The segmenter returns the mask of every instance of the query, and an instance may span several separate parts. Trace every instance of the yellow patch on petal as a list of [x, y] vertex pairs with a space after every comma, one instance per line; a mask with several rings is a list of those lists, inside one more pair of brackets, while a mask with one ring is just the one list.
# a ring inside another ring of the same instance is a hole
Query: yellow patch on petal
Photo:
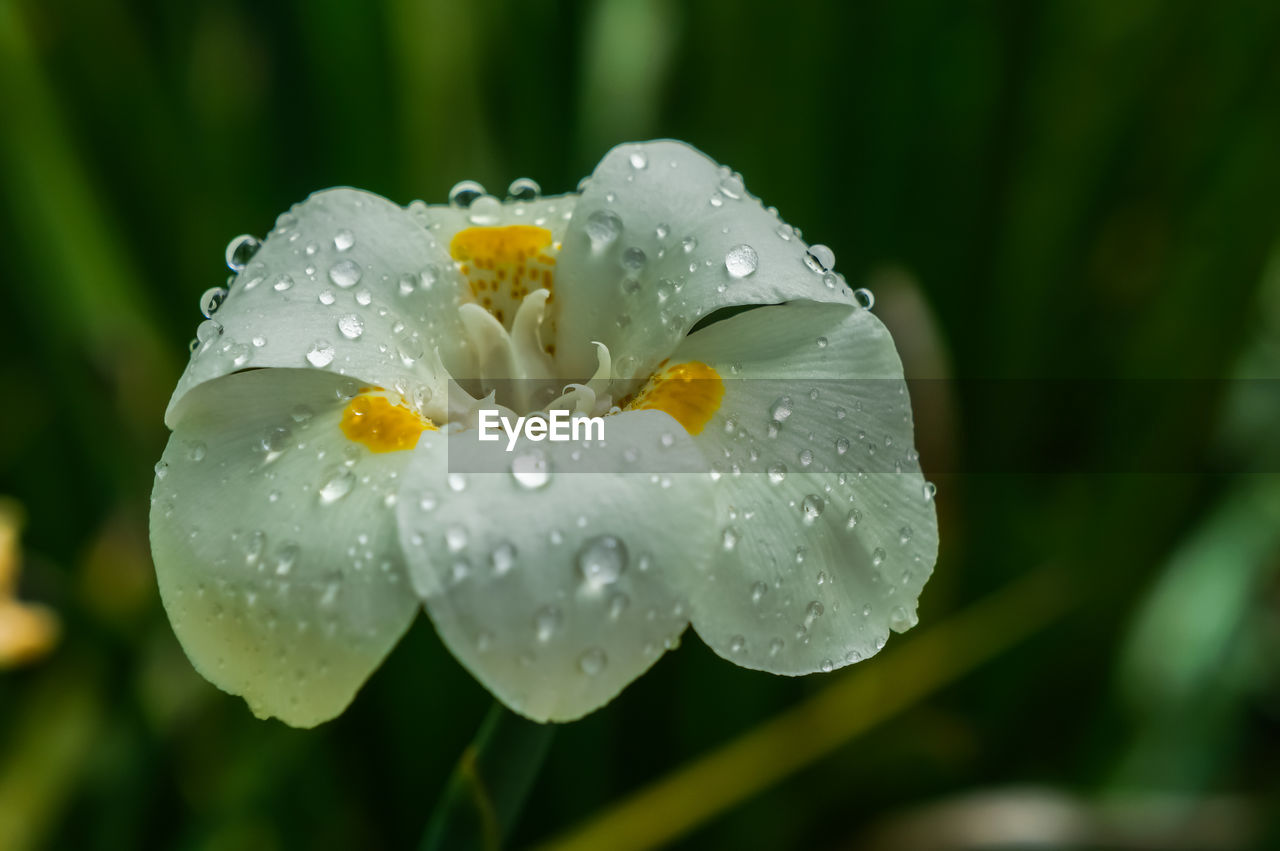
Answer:
[[721, 405], [724, 394], [723, 380], [713, 368], [701, 362], [693, 361], [660, 368], [651, 376], [627, 405], [624, 410], [661, 410], [673, 417], [693, 436], [700, 433]]
[[551, 232], [546, 228], [528, 225], [510, 225], [490, 227], [473, 227], [457, 232], [450, 243], [450, 254], [467, 280], [472, 296], [509, 330], [522, 299], [536, 289], [553, 290], [556, 255], [560, 245], [553, 245]]
[[437, 431], [437, 426], [429, 420], [400, 405], [393, 405], [383, 396], [358, 395], [350, 401], [344, 411], [340, 426], [345, 436], [351, 441], [362, 444], [375, 453], [384, 453], [411, 449], [415, 447], [423, 430]]

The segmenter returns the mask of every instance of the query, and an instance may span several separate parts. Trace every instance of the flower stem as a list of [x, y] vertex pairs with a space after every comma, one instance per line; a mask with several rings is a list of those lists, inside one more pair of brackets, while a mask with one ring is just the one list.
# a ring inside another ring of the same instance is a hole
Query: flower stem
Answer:
[[514, 825], [546, 755], [555, 729], [554, 725], [538, 724], [517, 716], [495, 702], [473, 740], [462, 753], [428, 824], [421, 846], [422, 851], [499, 849]]

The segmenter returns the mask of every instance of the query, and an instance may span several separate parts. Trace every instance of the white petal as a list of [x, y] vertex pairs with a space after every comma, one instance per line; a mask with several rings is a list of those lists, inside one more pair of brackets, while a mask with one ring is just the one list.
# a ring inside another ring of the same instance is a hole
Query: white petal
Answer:
[[621, 374], [647, 376], [697, 321], [721, 307], [806, 300], [849, 304], [853, 297], [841, 279], [813, 270], [805, 260], [807, 246], [772, 212], [743, 190], [741, 178], [683, 142], [658, 141], [620, 146], [606, 154], [585, 187], [564, 239], [557, 275], [556, 317], [559, 331], [557, 357], [565, 377], [586, 377], [596, 363], [590, 342], [603, 341], [619, 360]]
[[699, 570], [710, 554], [713, 514], [709, 476], [701, 474], [615, 473], [618, 468], [697, 470], [704, 462], [678, 425], [665, 414], [651, 411], [608, 418], [607, 447], [587, 448], [575, 443], [522, 443], [509, 455], [502, 445], [467, 441], [467, 434], [450, 436], [450, 480], [443, 482], [437, 459], [420, 451], [406, 477], [399, 509], [402, 539], [411, 575], [443, 640], [463, 664], [506, 705], [534, 720], [570, 721], [606, 703], [657, 659], [687, 625], [687, 609], [669, 589], [671, 572]]
[[838, 667], [871, 655], [883, 646], [889, 630], [903, 631], [915, 623], [916, 602], [937, 554], [936, 510], [916, 461], [910, 405], [897, 355], [887, 330], [868, 310], [800, 303], [756, 309], [714, 324], [688, 337], [672, 361], [698, 360], [711, 365], [726, 378], [723, 405], [694, 441], [718, 462], [717, 502], [720, 543], [709, 581], [696, 577], [684, 587], [693, 605], [691, 619], [700, 636], [721, 655], [744, 666], [785, 674], [801, 674]]
[[398, 388], [408, 398], [421, 385], [436, 387], [440, 372], [435, 353], [437, 348], [446, 365], [463, 369], [469, 365], [456, 309], [462, 292], [446, 250], [404, 209], [379, 196], [347, 187], [318, 192], [282, 216], [244, 270], [238, 275], [220, 309], [200, 327], [197, 346], [171, 400], [165, 421], [172, 428], [180, 417], [179, 406], [186, 393], [203, 382], [242, 369], [257, 367], [317, 368], [355, 377], [366, 383]]
[[244, 697], [257, 716], [275, 716], [294, 726], [313, 726], [340, 713], [412, 621], [418, 605], [403, 568], [393, 508], [400, 470], [411, 459], [408, 451], [377, 454], [346, 440], [338, 425], [344, 405], [337, 395], [349, 381], [321, 370], [255, 370], [207, 382], [191, 392], [157, 471], [151, 511], [151, 543], [161, 595], [175, 632], [195, 667], [216, 686]]

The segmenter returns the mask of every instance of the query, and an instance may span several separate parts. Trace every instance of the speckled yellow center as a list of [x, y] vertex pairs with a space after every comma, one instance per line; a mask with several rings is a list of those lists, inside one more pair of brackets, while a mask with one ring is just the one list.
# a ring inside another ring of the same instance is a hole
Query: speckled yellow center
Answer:
[[415, 447], [423, 430], [438, 430], [433, 422], [400, 405], [394, 405], [382, 396], [367, 395], [362, 393], [351, 400], [344, 410], [340, 426], [345, 436], [351, 441], [362, 444], [375, 453], [384, 453], [411, 449]]
[[693, 361], [660, 368], [651, 376], [629, 403], [625, 406], [625, 410], [661, 410], [673, 417], [693, 436], [700, 433], [721, 405], [724, 394], [723, 380], [713, 368], [701, 362]]
[[544, 288], [553, 292], [554, 272], [559, 245], [553, 245], [552, 234], [548, 229], [530, 225], [511, 225], [490, 227], [472, 227], [458, 232], [450, 242], [450, 252], [466, 279], [474, 299], [509, 329], [521, 301], [533, 290]]

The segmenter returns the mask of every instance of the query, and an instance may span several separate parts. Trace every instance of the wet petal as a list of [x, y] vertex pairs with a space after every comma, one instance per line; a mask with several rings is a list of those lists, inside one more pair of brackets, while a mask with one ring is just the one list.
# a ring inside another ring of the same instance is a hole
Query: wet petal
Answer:
[[[202, 384], [191, 392], [157, 470], [151, 513], [151, 541], [161, 595], [177, 636], [196, 669], [219, 688], [244, 697], [257, 716], [275, 716], [294, 726], [313, 726], [340, 713], [412, 621], [417, 608], [400, 555], [394, 508], [400, 473], [412, 455], [407, 451], [375, 453], [345, 437], [340, 425], [353, 383], [329, 372], [279, 369], [250, 371]], [[424, 452], [440, 435], [425, 431], [417, 445]]]
[[561, 250], [556, 315], [559, 330], [558, 357], [565, 376], [585, 377], [595, 365], [591, 341], [603, 341], [617, 357], [620, 375], [648, 375], [698, 320], [723, 307], [805, 300], [852, 304], [851, 292], [835, 274], [828, 276], [793, 230], [744, 190], [741, 178], [688, 145], [673, 140], [621, 145], [608, 153], [590, 178], [577, 205]]
[[936, 511], [914, 453], [911, 411], [899, 359], [887, 330], [868, 310], [801, 303], [756, 309], [712, 325], [690, 336], [671, 360], [707, 362], [726, 377], [722, 405], [695, 441], [717, 465], [717, 549], [708, 577], [685, 574], [695, 630], [720, 655], [745, 666], [783, 674], [801, 674], [838, 667], [871, 655], [882, 647], [890, 629], [903, 631], [915, 623], [916, 601], [937, 557]]
[[414, 581], [443, 640], [462, 663], [505, 704], [536, 721], [569, 721], [600, 707], [643, 672], [675, 641], [687, 623], [687, 607], [669, 588], [672, 572], [698, 571], [710, 554], [713, 516], [710, 479], [703, 473], [616, 473], [620, 470], [696, 470], [703, 466], [702, 456], [675, 422], [658, 411], [608, 417], [607, 446], [585, 449], [582, 443], [520, 443], [510, 455], [501, 447], [451, 435], [450, 476], [443, 478], [437, 458], [420, 450], [406, 475], [399, 509], [402, 541]]
[[172, 428], [180, 417], [179, 406], [186, 393], [201, 383], [245, 368], [266, 367], [315, 368], [355, 377], [364, 382], [397, 389], [409, 397], [421, 386], [435, 387], [440, 378], [436, 349], [447, 366], [463, 368], [469, 361], [456, 311], [461, 295], [446, 251], [406, 210], [375, 194], [347, 188], [319, 191], [284, 214], [238, 276], [217, 311], [198, 328], [197, 345], [169, 405], [165, 421]]

